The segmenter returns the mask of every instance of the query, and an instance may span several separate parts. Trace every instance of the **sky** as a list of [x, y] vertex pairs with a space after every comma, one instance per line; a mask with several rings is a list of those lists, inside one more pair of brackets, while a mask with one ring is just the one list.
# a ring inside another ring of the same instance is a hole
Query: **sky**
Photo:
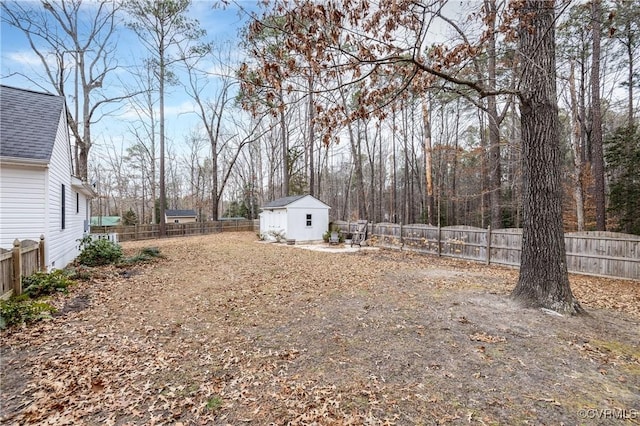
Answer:
[[[3, 21], [0, 26], [0, 84], [31, 90], [54, 92], [53, 88], [39, 76], [44, 74], [41, 62], [29, 45], [27, 37], [19, 30]], [[207, 39], [217, 45], [229, 42], [231, 46], [237, 46], [237, 34], [247, 21], [247, 14], [238, 9], [256, 10], [256, 1], [242, 1], [226, 9], [214, 8], [212, 1], [194, 0], [189, 11], [189, 16], [199, 21], [201, 27], [207, 30]], [[185, 135], [198, 125], [198, 117], [192, 113], [195, 109], [193, 103], [180, 85], [168, 88], [165, 103], [167, 137], [169, 145], [180, 150]], [[116, 95], [123, 92], [122, 85], [133, 85], [133, 79], [129, 70], [149, 54], [133, 32], [121, 24], [118, 28], [116, 48], [116, 57], [120, 68], [112, 73], [108, 82], [110, 86], [105, 85], [105, 94]], [[124, 103], [118, 108], [110, 106], [109, 113], [92, 128], [92, 137], [94, 141], [94, 155], [104, 154], [107, 144], [126, 148], [131, 142], [131, 136], [128, 131], [128, 121], [135, 116]], [[22, 5], [40, 9], [40, 2], [32, 1], [26, 2], [22, 1]], [[240, 55], [239, 49], [232, 47], [232, 55]], [[88, 7], [96, 7], [91, 2], [87, 2]]]

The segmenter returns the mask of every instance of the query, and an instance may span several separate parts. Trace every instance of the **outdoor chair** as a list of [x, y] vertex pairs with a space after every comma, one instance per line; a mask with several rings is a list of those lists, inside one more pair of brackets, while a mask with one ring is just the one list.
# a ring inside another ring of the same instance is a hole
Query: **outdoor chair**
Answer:
[[329, 242], [330, 245], [335, 245], [339, 244], [339, 236], [338, 232], [334, 231], [332, 231], [330, 235]]
[[356, 227], [356, 230], [353, 234], [352, 242], [351, 246], [356, 245], [361, 246], [361, 244], [367, 237], [367, 230], [368, 220], [358, 220]]

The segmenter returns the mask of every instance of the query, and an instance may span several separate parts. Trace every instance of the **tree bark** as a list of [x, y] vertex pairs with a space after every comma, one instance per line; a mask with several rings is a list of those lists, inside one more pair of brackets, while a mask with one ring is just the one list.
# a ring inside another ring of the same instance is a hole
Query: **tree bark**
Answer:
[[290, 187], [289, 182], [290, 178], [289, 167], [289, 150], [287, 134], [284, 100], [284, 95], [282, 89], [280, 89], [279, 96], [281, 104], [279, 112], [279, 116], [281, 132], [281, 138], [282, 162], [283, 162], [282, 169], [282, 196], [284, 197], [289, 196]]
[[584, 196], [582, 183], [583, 179], [581, 150], [582, 132], [582, 128], [578, 114], [578, 109], [575, 82], [575, 64], [573, 59], [570, 64], [570, 70], [569, 85], [571, 106], [572, 126], [572, 132], [571, 143], [573, 156], [574, 170], [573, 176], [574, 190], [574, 195], [576, 206], [577, 230], [584, 231]]
[[422, 115], [424, 127], [424, 147], [425, 169], [426, 197], [426, 204], [427, 212], [426, 219], [428, 224], [435, 225], [435, 208], [433, 187], [432, 154], [431, 126], [428, 100], [425, 96], [422, 100]]
[[605, 206], [604, 169], [603, 145], [600, 88], [600, 63], [601, 15], [602, 13], [600, 0], [592, 0], [592, 21], [593, 43], [592, 61], [591, 82], [591, 97], [592, 101], [591, 110], [592, 118], [591, 123], [592, 127], [591, 138], [593, 153], [593, 158], [592, 167], [593, 167], [595, 199], [596, 205], [596, 226], [598, 231], [604, 231], [606, 227]]
[[[502, 222], [501, 189], [502, 177], [501, 158], [500, 137], [500, 120], [497, 108], [497, 100], [495, 95], [487, 97], [489, 141], [488, 157], [489, 175], [490, 222], [492, 229], [500, 229], [503, 227]], [[492, 28], [490, 30], [487, 52], [488, 56], [488, 89], [492, 91], [496, 90], [496, 40], [494, 31], [496, 15], [497, 14], [495, 1], [485, 1], [485, 5]]]
[[627, 21], [625, 29], [626, 34], [628, 34], [628, 44], [626, 45], [626, 49], [628, 65], [628, 125], [633, 127], [634, 123], [634, 77], [634, 53], [632, 43], [632, 38], [633, 38], [630, 21]]
[[569, 285], [562, 219], [562, 195], [560, 181], [561, 164], [559, 144], [559, 123], [556, 93], [555, 37], [554, 24], [554, 0], [525, 0], [520, 15], [526, 17], [519, 30], [522, 73], [520, 86], [522, 141], [523, 181], [523, 231], [521, 263], [518, 283], [511, 295], [524, 306], [548, 308], [558, 312], [573, 314], [583, 312], [580, 305], [573, 295]]
[[308, 158], [309, 164], [309, 194], [315, 197], [315, 171], [314, 164], [315, 136], [314, 129], [315, 131], [314, 121], [315, 111], [313, 87], [314, 83], [313, 77], [311, 74], [308, 78], [308, 85], [309, 83], [308, 94], [309, 98], [308, 103], [309, 112], [308, 113], [308, 119], [309, 153]]
[[159, 237], [164, 237], [166, 234], [166, 220], [165, 216], [166, 202], [166, 188], [165, 165], [165, 115], [164, 106], [165, 84], [166, 75], [165, 74], [165, 54], [164, 45], [160, 45], [158, 50], [159, 56], [159, 142], [160, 155], [159, 176], [159, 189], [160, 193], [159, 220]]

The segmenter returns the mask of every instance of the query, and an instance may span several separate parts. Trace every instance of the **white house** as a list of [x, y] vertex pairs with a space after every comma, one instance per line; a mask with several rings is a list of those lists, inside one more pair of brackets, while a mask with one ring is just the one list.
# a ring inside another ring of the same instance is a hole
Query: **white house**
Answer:
[[324, 233], [328, 230], [329, 222], [329, 206], [311, 195], [299, 195], [286, 197], [274, 200], [264, 205], [260, 214], [260, 233], [265, 239], [276, 240], [275, 235], [280, 234], [283, 238], [296, 240], [296, 243], [304, 242], [321, 241]]
[[95, 194], [91, 186], [74, 176], [69, 131], [66, 119], [66, 105], [63, 97], [0, 85], [0, 247], [11, 250], [14, 239], [29, 239], [38, 241], [43, 234], [45, 238], [45, 263], [49, 270], [63, 268], [79, 254], [79, 241], [89, 229], [90, 209], [90, 200]]

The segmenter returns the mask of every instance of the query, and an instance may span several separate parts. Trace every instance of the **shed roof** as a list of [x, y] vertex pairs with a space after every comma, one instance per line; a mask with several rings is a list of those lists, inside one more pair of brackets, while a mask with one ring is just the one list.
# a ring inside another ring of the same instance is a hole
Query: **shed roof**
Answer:
[[263, 208], [272, 208], [283, 207], [288, 205], [300, 199], [305, 197], [307, 195], [297, 195], [293, 196], [289, 196], [277, 199], [274, 200], [264, 205]]
[[91, 219], [91, 225], [94, 226], [113, 226], [120, 225], [121, 221], [121, 220], [120, 216], [92, 216]]
[[64, 98], [60, 96], [0, 85], [0, 157], [9, 157], [49, 161], [56, 138], [61, 115], [65, 104]]
[[196, 217], [197, 215], [194, 209], [168, 209], [164, 211], [167, 217]]

